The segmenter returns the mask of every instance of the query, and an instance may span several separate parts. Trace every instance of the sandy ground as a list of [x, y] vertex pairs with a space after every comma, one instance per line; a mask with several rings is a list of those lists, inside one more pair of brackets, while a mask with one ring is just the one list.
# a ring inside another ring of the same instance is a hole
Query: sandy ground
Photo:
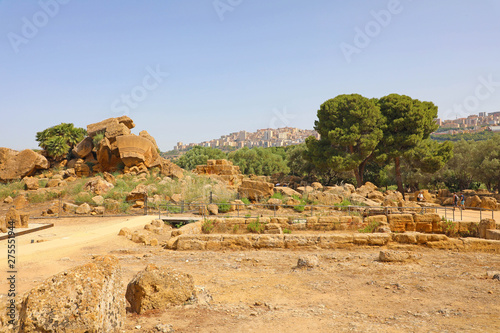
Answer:
[[[141, 228], [155, 216], [112, 218], [53, 219], [55, 227], [19, 237], [16, 244], [18, 250], [17, 267], [18, 273], [17, 292], [22, 294], [54, 274], [90, 260], [93, 255], [112, 254], [118, 257], [122, 265], [124, 285], [149, 263], [173, 267], [191, 274], [198, 289], [205, 291], [200, 294], [200, 302], [171, 308], [165, 311], [154, 311], [141, 315], [127, 314], [125, 332], [154, 332], [156, 324], [171, 324], [176, 332], [494, 332], [500, 332], [500, 281], [485, 278], [487, 271], [500, 270], [500, 255], [484, 253], [463, 253], [414, 247], [398, 246], [402, 249], [421, 253], [421, 259], [405, 263], [382, 263], [377, 260], [380, 248], [360, 247], [347, 250], [301, 250], [194, 252], [179, 252], [135, 244], [116, 234], [122, 227]], [[293, 269], [299, 256], [315, 254], [320, 258], [320, 266], [310, 270]], [[0, 259], [6, 272], [6, 241], [0, 241]], [[0, 302], [5, 304], [7, 283], [3, 277], [0, 281]], [[46, 241], [37, 244], [38, 238]]]

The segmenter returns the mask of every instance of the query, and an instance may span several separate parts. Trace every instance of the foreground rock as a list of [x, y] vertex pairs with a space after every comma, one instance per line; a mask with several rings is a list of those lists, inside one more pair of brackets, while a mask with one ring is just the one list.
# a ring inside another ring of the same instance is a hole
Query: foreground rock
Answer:
[[126, 298], [131, 306], [132, 311], [140, 314], [147, 310], [158, 309], [165, 309], [173, 305], [178, 305], [183, 303], [194, 297], [194, 282], [191, 275], [179, 272], [173, 269], [166, 267], [159, 267], [151, 264], [146, 267], [144, 271], [138, 273], [131, 282], [127, 285]]
[[253, 201], [257, 201], [263, 198], [268, 198], [274, 194], [274, 184], [258, 180], [243, 180], [241, 185], [238, 190], [241, 197], [245, 197]]
[[56, 275], [30, 291], [23, 302], [19, 320], [21, 332], [120, 332], [125, 318], [125, 303], [118, 259], [111, 256], [97, 258], [89, 263]]
[[379, 254], [379, 260], [383, 262], [404, 262], [410, 260], [415, 259], [414, 255], [408, 252], [401, 251], [387, 250], [381, 250]]
[[45, 157], [29, 149], [24, 150], [19, 152], [8, 148], [0, 148], [0, 182], [4, 182], [18, 180], [31, 175], [37, 170], [44, 169], [48, 169], [50, 165]]

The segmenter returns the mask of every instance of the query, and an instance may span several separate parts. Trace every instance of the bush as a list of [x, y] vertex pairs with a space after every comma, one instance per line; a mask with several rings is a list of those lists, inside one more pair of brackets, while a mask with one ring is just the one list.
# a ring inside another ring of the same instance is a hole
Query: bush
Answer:
[[230, 211], [231, 205], [229, 203], [225, 202], [220, 202], [222, 203], [217, 204], [219, 213], [226, 213]]
[[291, 230], [286, 228], [284, 228], [283, 231], [284, 234], [291, 234]]
[[213, 232], [215, 226], [214, 225], [214, 220], [205, 220], [203, 224], [202, 225], [202, 232], [205, 234], [209, 234]]
[[95, 207], [95, 204], [92, 199], [92, 195], [91, 197], [90, 193], [85, 192], [82, 192], [78, 194], [77, 194], [74, 200], [75, 202], [75, 204], [80, 205], [84, 203], [86, 203], [92, 206], [93, 204]]
[[250, 200], [247, 198], [242, 198], [241, 201], [246, 205], [247, 205], [251, 204]]
[[261, 233], [264, 229], [264, 225], [260, 223], [259, 218], [257, 218], [256, 221], [252, 221], [252, 222], [248, 224], [247, 229], [249, 232], [256, 233]]
[[24, 183], [19, 181], [18, 182], [14, 182], [5, 184], [0, 184], [0, 199], [4, 200], [3, 199], [9, 196], [14, 197], [18, 194], [18, 192], [24, 189]]
[[131, 206], [132, 205], [126, 202], [121, 202], [119, 208], [119, 210], [123, 213], [127, 213]]
[[239, 229], [239, 225], [235, 224], [237, 225], [234, 225], [232, 229], [233, 233], [238, 233]]
[[30, 203], [41, 203], [53, 200], [57, 198], [58, 198], [59, 194], [55, 192], [47, 192], [39, 193], [35, 192], [33, 193], [29, 193], [27, 194], [27, 198]]
[[292, 208], [297, 212], [303, 212], [305, 209], [305, 205], [297, 205]]
[[368, 224], [368, 225], [363, 228], [358, 230], [361, 233], [373, 233], [377, 228], [380, 224], [380, 222], [373, 221]]

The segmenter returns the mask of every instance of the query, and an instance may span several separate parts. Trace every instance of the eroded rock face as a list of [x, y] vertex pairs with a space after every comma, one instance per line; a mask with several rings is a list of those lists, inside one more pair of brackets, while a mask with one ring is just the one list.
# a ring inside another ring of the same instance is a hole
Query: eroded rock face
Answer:
[[84, 158], [91, 153], [94, 146], [93, 141], [91, 137], [87, 137], [84, 139], [74, 147], [72, 151], [74, 155], [78, 156], [80, 158]]
[[116, 137], [116, 145], [119, 152], [120, 158], [127, 167], [132, 167], [139, 164], [144, 163], [148, 168], [160, 165], [158, 152], [151, 141], [143, 137], [134, 135], [124, 135]]
[[223, 180], [229, 185], [234, 186], [240, 185], [243, 175], [241, 174], [239, 166], [234, 166], [231, 161], [223, 159], [217, 160], [208, 160], [206, 165], [198, 165], [194, 171], [196, 173], [202, 175], [215, 175], [219, 177]]
[[131, 306], [132, 311], [140, 314], [147, 310], [158, 309], [165, 309], [173, 305], [178, 305], [183, 303], [194, 297], [194, 281], [191, 275], [183, 273], [168, 267], [159, 267], [151, 264], [146, 267], [144, 271], [139, 272], [127, 286], [126, 297]]
[[4, 182], [8, 181], [17, 180], [33, 174], [36, 170], [43, 169], [48, 169], [50, 165], [45, 157], [29, 149], [23, 150], [19, 152], [8, 148], [0, 148], [0, 182]]
[[112, 256], [97, 257], [91, 262], [71, 269], [50, 278], [29, 292], [23, 302], [19, 320], [21, 332], [120, 332], [125, 318], [125, 300], [123, 296], [123, 287], [118, 259]]
[[251, 200], [258, 200], [262, 198], [268, 198], [274, 194], [274, 184], [266, 182], [257, 180], [243, 180], [242, 184], [238, 190], [239, 194], [243, 197], [246, 197]]
[[[93, 137], [99, 133], [103, 133], [108, 138], [113, 138], [119, 135], [130, 134], [130, 129], [134, 128], [135, 126], [132, 119], [127, 116], [122, 116], [122, 117], [106, 119], [100, 122], [87, 125], [87, 132], [89, 137]], [[124, 134], [118, 134], [122, 132]]]

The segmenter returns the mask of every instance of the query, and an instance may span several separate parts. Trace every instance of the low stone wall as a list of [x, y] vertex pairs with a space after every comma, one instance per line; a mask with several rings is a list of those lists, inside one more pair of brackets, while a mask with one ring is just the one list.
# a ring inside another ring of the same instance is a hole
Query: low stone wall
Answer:
[[229, 249], [235, 250], [258, 249], [330, 249], [349, 248], [355, 246], [396, 246], [400, 244], [411, 245], [423, 245], [431, 248], [446, 249], [451, 249], [459, 251], [479, 251], [500, 253], [500, 240], [490, 240], [475, 238], [449, 238], [445, 235], [439, 234], [428, 234], [413, 232], [399, 234], [373, 233], [366, 234], [362, 233], [331, 234], [317, 235], [295, 235], [291, 234], [281, 235], [248, 234], [240, 235], [225, 235], [221, 234], [205, 235], [181, 235], [170, 240], [167, 245], [168, 249], [184, 251], [203, 250], [209, 250], [213, 251]]

